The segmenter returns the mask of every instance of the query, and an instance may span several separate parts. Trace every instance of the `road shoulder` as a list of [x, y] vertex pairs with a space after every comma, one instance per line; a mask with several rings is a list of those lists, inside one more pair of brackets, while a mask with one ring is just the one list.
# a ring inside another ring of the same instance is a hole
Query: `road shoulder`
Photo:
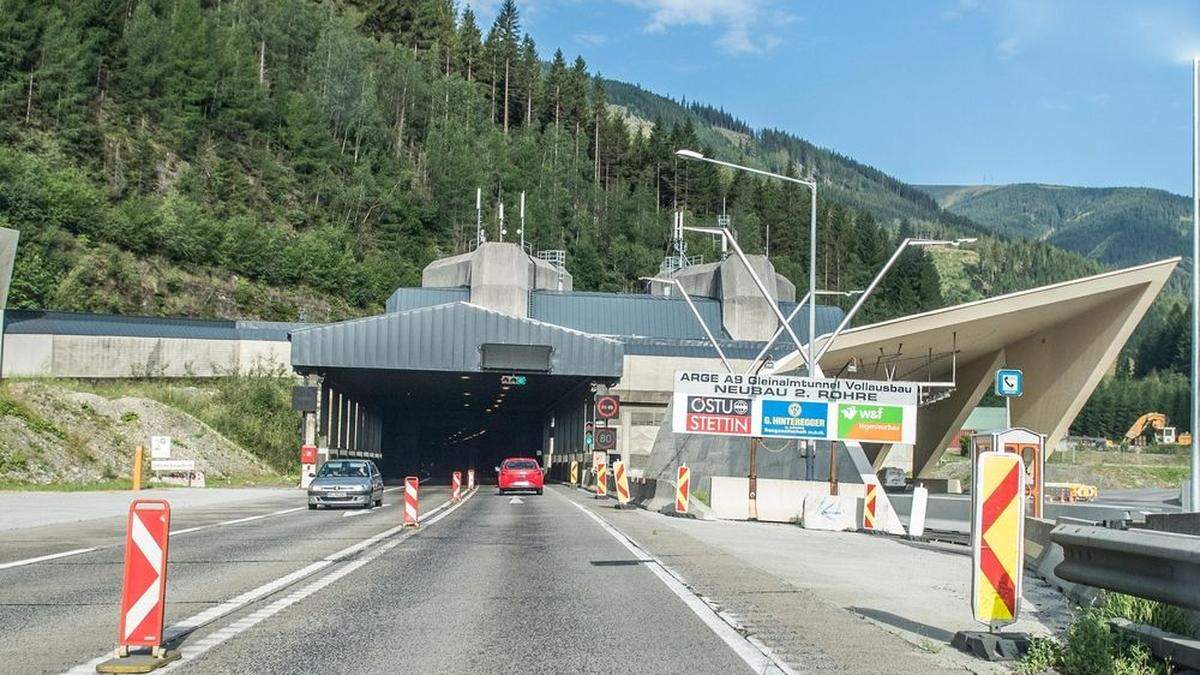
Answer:
[[[959, 658], [931, 641], [926, 651], [874, 623], [823, 598], [816, 591], [787, 581], [674, 526], [682, 522], [702, 526], [715, 524], [684, 521], [638, 509], [616, 510], [612, 500], [594, 500], [582, 491], [556, 486], [568, 498], [581, 504], [631, 538], [681, 576], [692, 589], [738, 621], [751, 634], [798, 671], [830, 671], [860, 673], [899, 672], [941, 673], [962, 672], [969, 664], [968, 657]], [[982, 672], [992, 672], [993, 667], [981, 668], [980, 662], [974, 666]]]

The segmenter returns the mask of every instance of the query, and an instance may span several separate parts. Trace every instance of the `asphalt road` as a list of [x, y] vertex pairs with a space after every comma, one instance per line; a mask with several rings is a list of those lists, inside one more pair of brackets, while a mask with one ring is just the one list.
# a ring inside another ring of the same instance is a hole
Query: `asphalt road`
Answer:
[[[123, 518], [105, 518], [91, 521], [0, 532], [0, 632], [0, 662], [5, 672], [60, 672], [109, 652], [115, 647], [123, 557]], [[400, 492], [385, 493], [385, 507], [371, 511], [307, 510], [303, 492], [285, 492], [260, 502], [182, 509], [173, 513], [166, 618], [168, 627], [205, 610], [229, 609], [231, 600], [306, 567], [332, 567], [336, 561], [325, 561], [328, 556], [400, 524], [401, 510], [394, 502]], [[429, 511], [448, 498], [448, 488], [435, 486], [422, 489], [421, 511]], [[18, 564], [23, 560], [93, 546], [94, 551], [28, 564]]]
[[[398, 527], [401, 513], [395, 504], [369, 513], [301, 510], [302, 493], [285, 494], [261, 504], [179, 510], [174, 516], [167, 599], [167, 634], [185, 656], [172, 670], [203, 673], [420, 672], [745, 672], [749, 667], [720, 634], [633, 553], [582, 510], [572, 505], [566, 489], [550, 488], [544, 496], [499, 496], [487, 485], [456, 508], [434, 509], [447, 500], [445, 487], [425, 487], [422, 494], [423, 527], [416, 532]], [[109, 519], [0, 533], [0, 549], [8, 562], [88, 543], [98, 550], [0, 570], [0, 660], [7, 672], [88, 672], [114, 647], [122, 560], [119, 519]]]

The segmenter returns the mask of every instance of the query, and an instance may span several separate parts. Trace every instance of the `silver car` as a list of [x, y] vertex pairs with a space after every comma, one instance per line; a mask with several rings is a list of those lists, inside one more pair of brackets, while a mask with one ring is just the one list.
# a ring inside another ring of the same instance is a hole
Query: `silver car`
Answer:
[[384, 486], [381, 474], [375, 464], [371, 460], [348, 459], [336, 459], [325, 462], [315, 474], [308, 488], [308, 509], [314, 510], [322, 506], [354, 506], [364, 508], [381, 505]]

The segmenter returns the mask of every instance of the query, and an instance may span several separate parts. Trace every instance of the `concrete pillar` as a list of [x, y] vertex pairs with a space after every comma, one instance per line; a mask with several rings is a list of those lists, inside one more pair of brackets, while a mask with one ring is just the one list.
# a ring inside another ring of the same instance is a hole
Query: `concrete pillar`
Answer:
[[1048, 454], [1052, 453], [1118, 353], [1157, 294], [1138, 289], [1115, 296], [1090, 309], [1012, 344], [1006, 348], [1006, 365], [1024, 371], [1025, 395], [1012, 399], [1012, 423], [1047, 435]]
[[958, 366], [957, 387], [949, 397], [919, 409], [916, 438], [917, 442], [913, 450], [913, 477], [922, 477], [936, 466], [947, 446], [958, 432], [983, 395], [992, 384], [995, 371], [1004, 364], [1004, 351], [1000, 350]]
[[[762, 341], [769, 340], [780, 323], [771, 308], [771, 303], [780, 300], [780, 290], [774, 267], [765, 256], [751, 255], [746, 258], [771, 295], [770, 301], [765, 298], [741, 259], [735, 256], [728, 257], [720, 265], [720, 276], [723, 326], [733, 339]], [[794, 298], [794, 286], [790, 291]]]

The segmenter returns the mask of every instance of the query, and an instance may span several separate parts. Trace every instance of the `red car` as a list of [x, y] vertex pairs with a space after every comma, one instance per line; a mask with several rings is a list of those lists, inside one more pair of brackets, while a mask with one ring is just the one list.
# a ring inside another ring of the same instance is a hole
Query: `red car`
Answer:
[[509, 491], [536, 491], [540, 496], [543, 492], [543, 477], [541, 469], [536, 459], [523, 457], [513, 457], [505, 459], [498, 468], [497, 466], [499, 492], [502, 494]]

